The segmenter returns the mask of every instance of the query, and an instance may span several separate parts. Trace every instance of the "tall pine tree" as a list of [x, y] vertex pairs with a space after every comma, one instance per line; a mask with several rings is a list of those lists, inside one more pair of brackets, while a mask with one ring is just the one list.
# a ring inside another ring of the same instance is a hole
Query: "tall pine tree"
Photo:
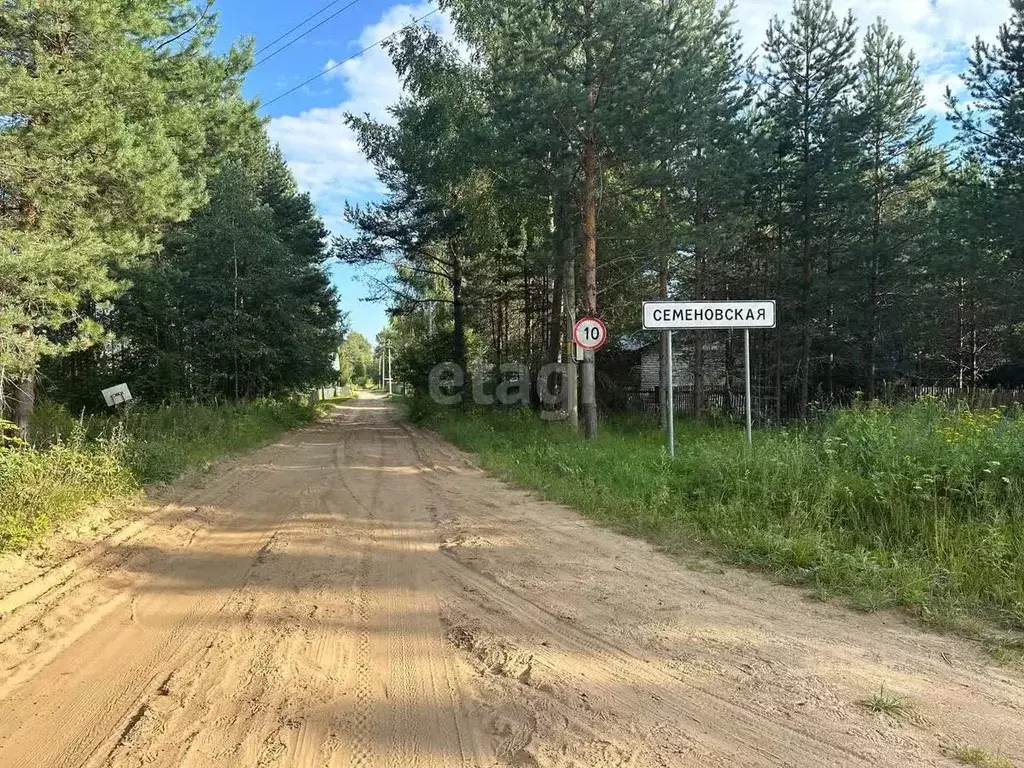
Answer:
[[247, 45], [220, 56], [211, 53], [216, 21], [184, 0], [141, 0], [128, 5], [110, 0], [7, 0], [0, 15], [0, 251], [0, 408], [14, 390], [16, 418], [26, 428], [31, 409], [36, 368], [43, 355], [57, 355], [93, 344], [100, 336], [96, 307], [120, 289], [110, 269], [154, 248], [164, 224], [185, 218], [203, 200], [206, 175], [216, 150], [231, 143], [240, 123], [251, 119], [251, 110], [238, 96], [239, 78], [251, 59]]
[[[843, 221], [853, 179], [852, 130], [852, 99], [856, 73], [851, 61], [856, 37], [853, 15], [839, 19], [830, 0], [795, 0], [792, 20], [787, 24], [777, 17], [771, 24], [765, 45], [766, 67], [761, 108], [778, 168], [780, 261], [778, 265], [782, 310], [797, 317], [793, 345], [799, 351], [794, 368], [800, 414], [806, 416], [811, 395], [811, 383], [817, 381], [830, 389], [835, 353], [834, 344], [835, 273], [844, 254]], [[783, 366], [781, 334], [777, 366]]]
[[866, 382], [868, 399], [874, 399], [881, 374], [896, 374], [895, 360], [899, 330], [893, 311], [906, 296], [898, 281], [899, 265], [922, 237], [928, 220], [921, 215], [912, 195], [929, 173], [934, 177], [939, 169], [939, 153], [929, 148], [934, 138], [934, 119], [925, 119], [923, 88], [917, 74], [917, 63], [912, 53], [907, 53], [903, 39], [895, 36], [881, 18], [865, 34], [857, 88], [857, 103], [860, 121], [860, 149], [863, 155], [862, 178], [864, 209], [860, 257], [852, 263], [854, 283], [866, 277], [862, 300], [857, 300], [855, 288], [848, 297], [848, 306], [856, 308], [847, 325], [858, 326], [863, 358], [855, 379]]

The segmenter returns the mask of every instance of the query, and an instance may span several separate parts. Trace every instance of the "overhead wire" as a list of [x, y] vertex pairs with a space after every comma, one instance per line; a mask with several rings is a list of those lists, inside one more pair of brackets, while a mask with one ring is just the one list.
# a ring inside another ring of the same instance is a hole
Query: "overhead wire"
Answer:
[[[347, 4], [337, 11], [265, 56], [256, 60], [252, 67], [254, 68], [259, 66], [293, 45], [305, 37], [312, 32], [326, 24], [362, 0], [351, 0]], [[281, 36], [271, 43], [261, 49], [261, 51], [272, 46], [277, 42], [305, 24], [307, 22], [334, 4], [331, 3], [320, 11], [305, 20], [288, 32]], [[335, 3], [340, 1], [341, 0], [335, 0]]]
[[295, 31], [311, 20], [315, 18], [333, 6], [337, 4], [343, 0], [332, 0], [322, 7], [319, 10], [308, 16], [300, 22], [268, 43], [256, 50], [255, 55], [258, 56]]
[[414, 20], [405, 26], [367, 46], [359, 51], [326, 68], [303, 82], [285, 91], [272, 99], [261, 105], [261, 108], [265, 108], [335, 70], [350, 61], [386, 42], [401, 33], [410, 29], [429, 17], [437, 13], [439, 9], [435, 9]]

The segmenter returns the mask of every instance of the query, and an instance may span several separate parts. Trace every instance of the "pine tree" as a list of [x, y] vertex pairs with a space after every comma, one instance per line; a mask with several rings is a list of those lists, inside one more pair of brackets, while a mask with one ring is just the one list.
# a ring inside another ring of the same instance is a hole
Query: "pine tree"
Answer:
[[[251, 58], [245, 45], [219, 57], [210, 52], [216, 23], [183, 0], [143, 0], [129, 6], [109, 0], [8, 0], [0, 17], [0, 99], [3, 106], [0, 150], [0, 402], [5, 394], [3, 383], [14, 381], [23, 401], [32, 401], [35, 369], [43, 355], [56, 355], [96, 343], [101, 331], [93, 309], [120, 289], [109, 268], [153, 249], [163, 224], [185, 218], [204, 199], [204, 177], [215, 149], [229, 144], [237, 126], [251, 117], [251, 109], [238, 98], [238, 78]], [[30, 408], [16, 408], [25, 427]]]
[[457, 51], [429, 30], [410, 30], [390, 51], [410, 96], [392, 108], [393, 125], [352, 114], [348, 119], [366, 156], [373, 163], [388, 194], [383, 202], [348, 207], [346, 215], [359, 234], [351, 238], [336, 238], [335, 254], [345, 262], [366, 266], [387, 265], [388, 275], [377, 283], [379, 299], [390, 299], [398, 312], [406, 313], [423, 306], [445, 306], [452, 322], [450, 359], [465, 369], [467, 357], [466, 327], [467, 309], [491, 263], [489, 257], [504, 244], [503, 233], [499, 233], [491, 179], [485, 170], [491, 146], [476, 73], [460, 61]]
[[766, 66], [761, 110], [773, 144], [779, 174], [781, 254], [779, 286], [796, 285], [795, 295], [781, 295], [781, 311], [794, 312], [798, 319], [796, 345], [800, 353], [795, 365], [800, 416], [806, 416], [817, 363], [816, 347], [826, 359], [826, 386], [830, 385], [834, 354], [832, 334], [834, 330], [834, 275], [842, 255], [843, 206], [850, 192], [853, 175], [851, 102], [856, 75], [850, 60], [855, 46], [855, 26], [852, 14], [840, 19], [835, 13], [830, 0], [796, 0], [789, 25], [777, 18], [772, 21], [765, 46]]
[[977, 38], [968, 61], [968, 69], [962, 78], [970, 97], [970, 103], [966, 105], [948, 89], [947, 94], [950, 116], [966, 146], [1011, 178], [1012, 183], [1020, 185], [1024, 173], [1024, 0], [1009, 0], [1012, 12], [1011, 19], [1000, 27], [997, 43], [991, 44]]
[[857, 260], [855, 279], [866, 274], [866, 294], [863, 301], [849, 301], [866, 320], [861, 334], [864, 357], [862, 366], [869, 399], [876, 397], [884, 339], [894, 339], [899, 332], [891, 313], [900, 300], [895, 272], [899, 261], [904, 259], [912, 244], [923, 236], [922, 218], [917, 217], [912, 197], [917, 186], [929, 174], [934, 176], [939, 166], [937, 153], [929, 148], [934, 138], [934, 119], [926, 120], [922, 114], [925, 102], [914, 56], [905, 52], [902, 38], [895, 37], [881, 17], [866, 31], [857, 87], [857, 102], [861, 132], [860, 141], [863, 158], [862, 182], [866, 206], [862, 259]]
[[226, 160], [210, 183], [210, 201], [170, 234], [162, 253], [127, 274], [132, 286], [117, 302], [113, 328], [127, 343], [117, 367], [145, 399], [230, 397], [236, 399], [282, 394], [331, 381], [341, 332], [337, 297], [324, 268], [327, 257], [326, 232], [304, 195], [298, 193], [277, 152], [260, 152], [247, 167], [237, 160]]
[[1020, 213], [1024, 208], [1024, 0], [1010, 0], [1012, 16], [1000, 29], [997, 42], [992, 45], [978, 39], [969, 58], [967, 71], [962, 78], [971, 100], [965, 105], [947, 89], [949, 115], [966, 149], [982, 160], [993, 179], [994, 199], [989, 215], [998, 218], [999, 224], [994, 234], [1014, 261], [1006, 276], [1016, 284], [1016, 296], [1009, 309], [1020, 323], [1024, 320], [1024, 257], [1024, 220]]
[[[657, 240], [658, 294], [668, 299], [671, 284], [684, 299], [729, 298], [727, 286], [736, 282], [724, 276], [737, 249], [744, 211], [743, 194], [751, 161], [744, 121], [749, 95], [742, 82], [741, 42], [732, 22], [731, 11], [706, 0], [700, 2], [667, 0], [658, 4], [657, 32], [648, 43], [652, 69], [658, 73], [649, 104], [650, 120], [637, 121], [643, 132], [637, 137], [634, 155], [649, 158], [640, 171], [651, 189], [652, 230], [659, 233]], [[700, 417], [703, 406], [705, 334], [697, 330], [694, 335], [693, 380], [695, 416]], [[660, 356], [662, 391], [666, 390], [669, 359], [664, 341]]]
[[907, 342], [916, 353], [916, 372], [925, 382], [941, 382], [964, 389], [977, 388], [987, 370], [1022, 353], [1014, 326], [1020, 321], [1018, 305], [1019, 286], [997, 235], [1003, 224], [992, 216], [999, 194], [979, 160], [968, 158], [942, 176], [942, 186], [933, 190], [929, 235], [922, 257], [911, 263], [911, 291], [900, 313], [906, 324]]
[[[638, 121], [643, 121], [658, 74], [650, 65], [648, 42], [657, 27], [653, 5], [632, 0], [510, 0], [452, 0], [445, 4], [452, 9], [460, 35], [479, 51], [489, 73], [495, 118], [525, 135], [524, 145], [543, 150], [533, 158], [545, 157], [559, 179], [578, 173], [577, 195], [580, 214], [581, 311], [587, 315], [598, 315], [598, 244], [600, 200], [605, 174], [620, 158]], [[582, 415], [587, 438], [596, 437], [598, 422], [594, 354], [587, 353], [582, 372]]]

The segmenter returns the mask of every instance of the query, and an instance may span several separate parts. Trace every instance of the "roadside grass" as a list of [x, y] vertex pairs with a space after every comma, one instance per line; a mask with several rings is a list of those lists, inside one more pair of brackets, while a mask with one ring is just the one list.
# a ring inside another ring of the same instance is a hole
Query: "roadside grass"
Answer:
[[325, 413], [329, 411], [331, 406], [353, 400], [358, 398], [358, 390], [353, 390], [338, 395], [334, 397], [330, 397], [319, 400], [316, 405], [318, 409], [321, 413]]
[[880, 692], [873, 694], [870, 698], [860, 702], [868, 711], [874, 714], [883, 714], [895, 718], [904, 717], [909, 714], [911, 707], [909, 702], [904, 698], [886, 691], [883, 685]]
[[122, 500], [140, 491], [144, 484], [171, 481], [189, 469], [204, 466], [218, 457], [240, 453], [268, 442], [283, 431], [314, 419], [318, 409], [296, 400], [202, 406], [188, 405], [133, 409], [121, 415], [74, 416], [61, 407], [42, 403], [34, 416], [34, 447], [0, 447], [0, 552], [21, 550], [58, 524], [103, 500]]
[[480, 457], [481, 464], [502, 477], [533, 488], [627, 534], [644, 537], [679, 555], [703, 547], [735, 563], [767, 570], [784, 582], [809, 585], [823, 599], [839, 595], [866, 612], [902, 606], [938, 628], [954, 627], [971, 635], [971, 627], [998, 625], [1011, 632], [997, 647], [1013, 650], [1024, 624], [1024, 414], [1003, 410], [970, 411], [926, 400], [894, 408], [863, 406], [834, 413], [808, 426], [757, 431], [752, 449], [745, 444], [740, 427], [679, 424], [677, 457], [668, 457], [656, 424], [630, 419], [607, 421], [597, 442], [584, 442], [563, 424], [543, 422], [529, 411], [440, 409], [410, 402], [409, 414]]
[[997, 754], [993, 754], [989, 751], [981, 747], [970, 745], [966, 745], [956, 749], [954, 753], [957, 758], [963, 763], [981, 768], [1013, 768], [1013, 762], [1008, 758]]

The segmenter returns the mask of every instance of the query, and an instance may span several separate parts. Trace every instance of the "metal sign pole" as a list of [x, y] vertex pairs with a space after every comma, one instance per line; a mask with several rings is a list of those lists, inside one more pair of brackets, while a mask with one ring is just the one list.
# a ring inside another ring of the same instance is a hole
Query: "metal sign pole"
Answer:
[[750, 329], [744, 329], [745, 355], [745, 385], [746, 407], [746, 436], [748, 445], [752, 445], [752, 407], [750, 359]]
[[670, 456], [674, 457], [675, 453], [674, 418], [674, 359], [672, 343], [672, 331], [665, 331], [666, 336], [667, 362], [667, 390], [665, 400], [667, 408], [668, 448]]

